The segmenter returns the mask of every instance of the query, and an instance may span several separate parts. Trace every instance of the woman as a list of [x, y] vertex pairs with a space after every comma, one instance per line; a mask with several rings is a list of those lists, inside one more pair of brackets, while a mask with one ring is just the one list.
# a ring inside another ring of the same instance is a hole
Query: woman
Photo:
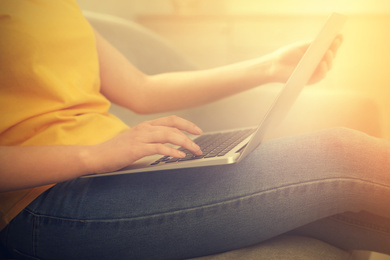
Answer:
[[[238, 165], [210, 167], [95, 178], [77, 178], [85, 175], [114, 171], [130, 164], [143, 157], [154, 154], [184, 157], [182, 153], [165, 143], [183, 146], [196, 155], [203, 151], [181, 131], [199, 135], [203, 132], [194, 124], [184, 119], [172, 116], [145, 122], [130, 128], [107, 111], [111, 101], [139, 113], [154, 113], [196, 106], [270, 82], [285, 82], [308, 45], [304, 44], [292, 45], [261, 58], [215, 69], [148, 76], [137, 70], [87, 23], [73, 0], [54, 1], [1, 1], [0, 31], [1, 73], [0, 82], [2, 118], [0, 129], [0, 172], [1, 242], [16, 257], [48, 259], [180, 259], [212, 254], [251, 245], [286, 232], [306, 233], [347, 249], [366, 249], [390, 253], [390, 213], [386, 205], [390, 204], [389, 173], [390, 143], [351, 130], [337, 129], [266, 142]], [[323, 79], [342, 40], [337, 37], [312, 77], [311, 83]], [[308, 232], [304, 225], [312, 225]], [[347, 238], [340, 236], [340, 230]]]

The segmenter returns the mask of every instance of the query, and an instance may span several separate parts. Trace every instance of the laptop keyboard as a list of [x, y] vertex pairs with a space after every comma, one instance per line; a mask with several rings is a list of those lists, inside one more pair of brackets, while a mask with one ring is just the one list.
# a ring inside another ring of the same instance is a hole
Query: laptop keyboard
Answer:
[[168, 156], [164, 156], [152, 163], [151, 165], [156, 165], [162, 163], [171, 163], [180, 161], [184, 161], [223, 156], [233, 149], [237, 145], [244, 140], [253, 133], [256, 129], [244, 129], [246, 130], [241, 130], [223, 133], [205, 134], [193, 140], [201, 149], [203, 153], [202, 155], [198, 156], [193, 155], [192, 153], [182, 147], [177, 150], [183, 151], [187, 155], [183, 158], [176, 158]]

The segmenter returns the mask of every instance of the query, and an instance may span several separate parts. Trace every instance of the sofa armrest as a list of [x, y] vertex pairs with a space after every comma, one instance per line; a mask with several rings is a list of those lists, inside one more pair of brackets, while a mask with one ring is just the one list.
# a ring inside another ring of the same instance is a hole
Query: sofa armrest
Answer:
[[106, 14], [102, 14], [89, 11], [83, 11], [83, 14], [92, 26], [97, 31], [123, 54], [125, 55], [132, 64], [145, 73], [150, 74], [155, 74], [170, 71], [192, 70], [197, 67], [189, 60], [184, 57], [167, 41], [155, 33], [132, 21]]
[[274, 136], [283, 136], [308, 132], [327, 128], [338, 127], [345, 127], [361, 131], [373, 136], [382, 137], [382, 127], [381, 110], [378, 104], [372, 99], [356, 92], [341, 90], [330, 90], [322, 88], [320, 89], [307, 87], [300, 96], [285, 119], [275, 131]]
[[[284, 136], [317, 130], [330, 127], [341, 126], [347, 127], [362, 131], [375, 136], [381, 136], [381, 128], [380, 111], [377, 105], [370, 99], [357, 94], [348, 92], [324, 90], [317, 87], [307, 87], [300, 96], [291, 110], [279, 127], [272, 132], [272, 137]], [[120, 51], [137, 67], [146, 73], [153, 74], [171, 71], [190, 70], [197, 69], [194, 65], [181, 55], [166, 41], [152, 32], [133, 22], [108, 15], [85, 11], [84, 14], [94, 28], [98, 31]], [[143, 121], [171, 114], [175, 114], [197, 123], [204, 131], [209, 131], [258, 125], [267, 110], [280, 90], [280, 85], [269, 85], [260, 87], [201, 107], [182, 111], [144, 116], [139, 115], [120, 107], [113, 105], [111, 109], [112, 113], [120, 117], [124, 121], [131, 126]]]

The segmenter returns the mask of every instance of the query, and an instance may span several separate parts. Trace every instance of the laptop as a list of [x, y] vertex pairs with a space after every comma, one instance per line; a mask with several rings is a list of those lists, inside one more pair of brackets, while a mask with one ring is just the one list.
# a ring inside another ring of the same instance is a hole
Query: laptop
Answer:
[[261, 144], [266, 134], [274, 129], [282, 120], [288, 112], [299, 95], [301, 91], [305, 86], [334, 39], [339, 33], [346, 20], [344, 15], [333, 13], [328, 18], [316, 38], [314, 39], [280, 92], [267, 112], [263, 117], [257, 127], [222, 131], [218, 132], [206, 133], [198, 137], [193, 137], [194, 141], [199, 145], [203, 153], [201, 156], [194, 156], [189, 152], [182, 148], [178, 149], [186, 152], [187, 156], [182, 159], [158, 155], [148, 156], [118, 171], [100, 174], [90, 175], [85, 177], [92, 177], [155, 171], [196, 167], [223, 165], [237, 163], [243, 159]]

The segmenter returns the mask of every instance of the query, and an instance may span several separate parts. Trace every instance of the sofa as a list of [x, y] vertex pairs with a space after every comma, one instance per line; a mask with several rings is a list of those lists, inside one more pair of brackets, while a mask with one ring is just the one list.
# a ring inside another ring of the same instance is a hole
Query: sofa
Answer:
[[[356, 93], [338, 90], [331, 90], [315, 87], [308, 87], [302, 93], [282, 123], [266, 138], [272, 138], [308, 132], [321, 129], [341, 126], [356, 129], [374, 136], [381, 136], [381, 121], [380, 110], [376, 103], [370, 99]], [[172, 71], [178, 71], [199, 69], [192, 62], [176, 51], [174, 47], [162, 37], [134, 22], [105, 14], [84, 11], [85, 16], [96, 30], [128, 58], [138, 69], [148, 74], [155, 74]], [[201, 107], [168, 113], [148, 115], [139, 115], [113, 104], [110, 111], [119, 117], [129, 125], [134, 125], [143, 121], [171, 114], [175, 114], [194, 122], [206, 131], [257, 125], [282, 86], [269, 84]], [[260, 259], [353, 259], [361, 260], [370, 258], [370, 252], [360, 251], [346, 251], [313, 238], [289, 235], [283, 235], [262, 243], [246, 248], [223, 253], [215, 255], [196, 258], [197, 260]]]

